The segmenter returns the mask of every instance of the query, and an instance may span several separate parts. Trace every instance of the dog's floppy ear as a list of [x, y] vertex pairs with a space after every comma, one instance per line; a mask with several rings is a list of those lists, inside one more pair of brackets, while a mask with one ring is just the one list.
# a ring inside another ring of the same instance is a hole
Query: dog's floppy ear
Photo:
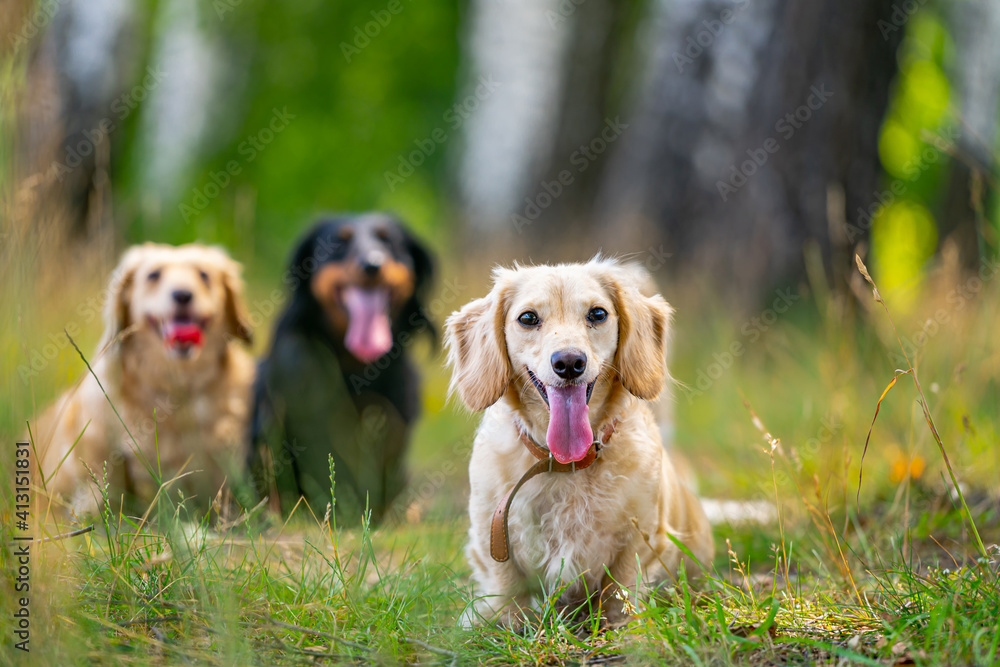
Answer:
[[646, 400], [654, 400], [663, 389], [667, 378], [666, 355], [672, 309], [658, 293], [648, 297], [642, 293], [633, 273], [614, 271], [609, 281], [609, 289], [618, 315], [619, 337], [615, 363], [623, 387], [636, 397]]
[[431, 283], [435, 272], [435, 262], [431, 253], [427, 247], [404, 227], [400, 226], [404, 236], [404, 244], [408, 253], [412, 259], [414, 271], [415, 293], [421, 296]]
[[241, 273], [241, 265], [229, 257], [224, 251], [218, 250], [223, 256], [220, 266], [225, 294], [225, 318], [226, 330], [228, 334], [249, 344], [253, 342], [250, 320], [245, 298], [245, 288]]
[[120, 333], [126, 329], [131, 323], [129, 303], [135, 279], [135, 274], [149, 249], [149, 244], [141, 246], [133, 246], [124, 253], [119, 263], [113, 271], [105, 294], [104, 315], [104, 331], [98, 346], [99, 353], [115, 342]]
[[397, 222], [403, 237], [403, 245], [412, 262], [414, 286], [413, 294], [403, 308], [397, 319], [398, 326], [407, 331], [414, 332], [426, 332], [430, 337], [436, 350], [439, 335], [437, 326], [427, 315], [424, 306], [425, 299], [431, 285], [435, 270], [435, 262], [432, 254], [423, 243], [410, 233], [401, 223]]
[[309, 290], [309, 281], [318, 263], [315, 257], [317, 244], [320, 236], [324, 233], [329, 225], [329, 220], [319, 220], [298, 240], [289, 262], [288, 271], [286, 275], [286, 283], [291, 285], [293, 292], [302, 289]]
[[504, 329], [509, 289], [497, 283], [488, 296], [469, 302], [460, 310], [453, 313], [446, 321], [445, 335], [448, 363], [452, 369], [452, 378], [449, 393], [457, 391], [469, 410], [478, 411], [483, 410], [495, 403], [503, 394], [513, 377], [513, 373], [507, 352]]

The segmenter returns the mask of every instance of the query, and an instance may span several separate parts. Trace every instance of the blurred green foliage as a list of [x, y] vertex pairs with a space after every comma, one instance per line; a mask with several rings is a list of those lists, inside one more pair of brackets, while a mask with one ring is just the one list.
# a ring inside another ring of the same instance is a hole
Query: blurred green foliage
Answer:
[[[939, 249], [939, 223], [934, 212], [939, 211], [954, 158], [949, 153], [954, 147], [955, 140], [965, 131], [954, 107], [952, 86], [946, 72], [953, 58], [953, 39], [942, 19], [931, 11], [922, 11], [912, 17], [898, 55], [900, 71], [895, 84], [890, 107], [880, 133], [879, 154], [885, 173], [884, 188], [876, 199], [882, 201], [872, 223], [871, 242], [875, 275], [885, 290], [900, 291], [899, 306], [910, 307], [918, 291], [904, 289], [918, 285], [923, 278], [926, 266]], [[996, 226], [998, 217], [994, 211], [989, 217]]]
[[[443, 225], [445, 152], [457, 138], [451, 135], [401, 184], [390, 190], [384, 174], [397, 167], [399, 157], [415, 149], [414, 142], [444, 125], [442, 118], [455, 99], [459, 53], [459, 7], [456, 3], [416, 4], [409, 0], [379, 0], [361, 3], [328, 3], [312, 0], [291, 3], [263, 0], [218, 0], [199, 4], [201, 28], [228, 58], [227, 89], [220, 95], [222, 108], [206, 138], [202, 155], [176, 200], [159, 201], [139, 189], [135, 168], [143, 158], [141, 141], [129, 147], [122, 173], [116, 174], [117, 198], [132, 202], [122, 208], [135, 214], [126, 221], [128, 242], [152, 239], [174, 242], [201, 240], [250, 251], [272, 273], [282, 266], [292, 241], [319, 211], [395, 209], [424, 237], [429, 237]], [[234, 160], [240, 170], [216, 197], [198, 201], [198, 194]], [[259, 150], [252, 148], [254, 138], [268, 139], [267, 129], [275, 116], [287, 116], [287, 125]]]
[[937, 228], [931, 211], [934, 202], [943, 190], [949, 157], [930, 141], [931, 136], [945, 134], [956, 121], [947, 114], [951, 91], [944, 69], [944, 61], [951, 49], [950, 37], [940, 19], [929, 12], [920, 12], [912, 18], [898, 56], [900, 69], [893, 98], [880, 134], [879, 155], [886, 173], [886, 187], [901, 190], [893, 201], [881, 207], [873, 222], [871, 239], [876, 275], [885, 289], [891, 290], [911, 284], [920, 278], [924, 266], [937, 250]]

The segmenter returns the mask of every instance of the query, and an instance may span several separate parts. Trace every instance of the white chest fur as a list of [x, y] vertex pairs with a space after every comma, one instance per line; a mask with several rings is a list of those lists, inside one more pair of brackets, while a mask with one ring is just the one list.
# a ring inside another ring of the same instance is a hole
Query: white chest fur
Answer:
[[634, 493], [623, 487], [643, 483], [614, 473], [607, 461], [599, 461], [590, 468], [572, 473], [556, 473], [544, 474], [530, 481], [518, 494], [511, 509], [510, 524], [511, 546], [515, 562], [531, 581], [541, 584], [550, 591], [558, 585], [569, 584], [567, 593], [581, 592], [584, 584], [589, 594], [598, 590], [605, 572], [637, 530], [629, 520], [622, 518], [633, 516], [635, 508], [630, 506]]

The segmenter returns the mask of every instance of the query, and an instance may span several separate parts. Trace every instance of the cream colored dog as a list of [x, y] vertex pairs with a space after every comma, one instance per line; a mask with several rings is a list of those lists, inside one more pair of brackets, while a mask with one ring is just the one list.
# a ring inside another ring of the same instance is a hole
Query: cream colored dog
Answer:
[[[684, 543], [705, 566], [714, 552], [710, 528], [697, 498], [680, 482], [661, 443], [661, 434], [648, 404], [663, 391], [666, 378], [665, 356], [671, 309], [661, 296], [642, 294], [651, 279], [641, 268], [598, 257], [588, 263], [495, 269], [493, 291], [450, 315], [446, 329], [447, 359], [453, 370], [452, 386], [471, 410], [486, 410], [475, 439], [470, 465], [470, 537], [467, 553], [474, 574], [477, 598], [471, 620], [492, 620], [519, 628], [532, 599], [547, 590], [562, 589], [560, 604], [599, 601], [606, 621], [615, 622], [626, 616], [626, 589], [634, 595], [638, 574], [644, 588], [657, 583], [678, 566], [682, 554], [667, 534]], [[505, 496], [530, 468], [537, 477], [527, 476], [510, 503]]]
[[197, 245], [175, 246], [147, 244], [129, 249], [114, 272], [106, 294], [104, 334], [91, 363], [95, 374], [87, 373], [76, 387], [66, 392], [32, 427], [50, 497], [64, 499], [76, 513], [97, 510], [100, 498], [84, 463], [100, 477], [106, 461], [114, 500], [120, 493], [147, 505], [159, 490], [147, 466], [167, 481], [181, 472], [192, 472], [174, 485], [206, 507], [221, 487], [231, 464], [242, 463], [254, 364], [239, 342], [249, 342], [240, 268], [223, 250]]

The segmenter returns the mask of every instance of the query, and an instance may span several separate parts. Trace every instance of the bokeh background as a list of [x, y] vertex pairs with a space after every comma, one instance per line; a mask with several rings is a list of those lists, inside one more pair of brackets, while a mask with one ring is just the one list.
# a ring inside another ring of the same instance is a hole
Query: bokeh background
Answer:
[[[854, 254], [864, 256], [894, 315], [905, 348], [919, 362], [962, 473], [988, 490], [999, 469], [993, 421], [998, 395], [994, 273], [999, 219], [996, 172], [1000, 44], [1000, 5], [994, 0], [503, 0], [347, 2], [240, 0], [5, 0], [0, 10], [0, 190], [2, 213], [0, 432], [8, 440], [23, 432], [25, 420], [86, 371], [63, 331], [90, 351], [100, 334], [99, 310], [107, 275], [125, 245], [145, 241], [222, 243], [245, 267], [260, 353], [284, 298], [280, 279], [291, 245], [319, 211], [390, 209], [401, 215], [439, 253], [440, 271], [431, 313], [437, 321], [484, 290], [492, 263], [586, 259], [600, 250], [644, 263], [678, 309], [673, 356], [678, 449], [689, 457], [705, 492], [724, 498], [771, 495], [770, 461], [743, 402], [751, 404], [772, 431], [797, 447], [790, 480], [814, 474], [845, 511], [856, 484], [861, 450], [875, 402], [896, 368], [906, 367], [887, 321], [854, 267]], [[447, 402], [440, 353], [429, 346], [413, 351], [426, 370], [425, 415], [413, 449], [416, 480], [434, 480], [442, 452], [454, 452], [461, 465], [422, 499], [428, 512], [461, 515], [464, 460], [475, 420]], [[861, 495], [898, 501], [897, 485], [920, 476], [935, 495], [945, 493], [939, 462], [910, 396], [884, 408], [871, 465], [877, 486]]]

